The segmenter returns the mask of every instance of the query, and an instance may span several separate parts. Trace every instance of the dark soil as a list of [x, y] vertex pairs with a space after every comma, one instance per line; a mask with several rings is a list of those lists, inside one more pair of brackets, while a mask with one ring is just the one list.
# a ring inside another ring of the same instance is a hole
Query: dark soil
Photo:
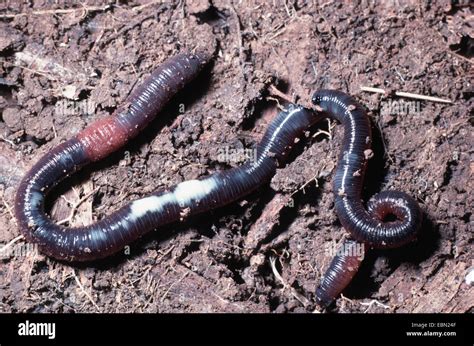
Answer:
[[[86, 1], [41, 1], [7, 1], [0, 4], [0, 197], [0, 242], [4, 245], [19, 235], [12, 212], [16, 187], [24, 172], [45, 153], [96, 120], [110, 114], [126, 97], [132, 88], [165, 58], [202, 44], [218, 51], [214, 65], [177, 97], [141, 136], [102, 162], [89, 166], [60, 185], [52, 194], [49, 209], [54, 220], [67, 219], [72, 205], [83, 199], [70, 223], [79, 226], [102, 218], [120, 206], [158, 189], [241, 164], [220, 159], [222, 148], [253, 148], [278, 110], [270, 84], [303, 103], [309, 103], [311, 91], [321, 88], [337, 88], [353, 95], [368, 109], [374, 128], [374, 158], [370, 161], [364, 198], [386, 189], [401, 189], [418, 199], [426, 218], [417, 243], [388, 251], [370, 251], [357, 278], [329, 310], [335, 312], [473, 312], [474, 294], [465, 277], [473, 270], [473, 187], [474, 167], [472, 101], [473, 16], [466, 2], [412, 3], [401, 1], [368, 2], [372, 5], [300, 2], [244, 2], [232, 5], [227, 1], [172, 3], [120, 1]], [[4, 254], [0, 260], [0, 312], [311, 312], [317, 309], [313, 292], [332, 256], [331, 251], [346, 235], [335, 216], [331, 184], [343, 134], [341, 126], [324, 121], [316, 126], [269, 183], [240, 202], [160, 229], [132, 245], [129, 252], [87, 266], [61, 263], [34, 252]], [[453, 104], [420, 102], [414, 111], [382, 111], [385, 107], [409, 100], [360, 91], [360, 86], [374, 86], [390, 91], [405, 91], [451, 99]], [[28, 245], [21, 238], [9, 248], [24, 248]]]

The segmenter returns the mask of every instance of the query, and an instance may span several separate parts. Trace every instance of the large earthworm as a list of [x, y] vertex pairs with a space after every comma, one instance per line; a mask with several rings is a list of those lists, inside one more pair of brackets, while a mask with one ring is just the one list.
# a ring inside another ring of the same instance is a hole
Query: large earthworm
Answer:
[[[120, 148], [130, 139], [136, 136], [159, 112], [168, 100], [196, 76], [209, 59], [207, 53], [179, 54], [166, 61], [140, 86], [114, 114], [92, 124], [71, 139], [54, 148], [37, 162], [24, 177], [18, 189], [15, 210], [20, 230], [28, 240], [37, 243], [41, 251], [54, 258], [70, 261], [89, 261], [105, 257], [122, 250], [125, 246], [151, 230], [168, 223], [231, 203], [249, 193], [270, 179], [283, 161], [297, 138], [310, 126], [321, 118], [322, 114], [291, 104], [272, 121], [257, 148], [256, 160], [239, 167], [216, 173], [207, 177], [183, 182], [168, 191], [159, 191], [149, 196], [134, 201], [101, 220], [88, 226], [67, 228], [56, 224], [44, 212], [44, 201], [47, 194], [58, 182], [87, 164], [101, 159]], [[342, 224], [356, 240], [347, 240], [344, 245], [345, 250], [334, 258], [317, 292], [317, 301], [325, 307], [346, 287], [357, 270], [363, 257], [357, 247], [362, 243], [371, 247], [396, 247], [413, 240], [420, 225], [421, 213], [416, 202], [404, 193], [395, 191], [381, 193], [369, 203], [369, 211], [364, 209], [360, 196], [371, 139], [370, 128], [366, 114], [360, 105], [343, 92], [322, 90], [314, 94], [313, 101], [322, 111], [344, 124], [346, 135], [334, 182], [334, 190], [336, 194], [336, 210]], [[397, 221], [383, 222], [386, 215], [394, 215]]]
[[55, 224], [45, 213], [44, 200], [51, 188], [64, 178], [90, 162], [99, 160], [122, 146], [149, 123], [173, 95], [197, 75], [209, 58], [205, 53], [178, 55], [164, 62], [128, 99], [113, 115], [93, 123], [74, 137], [51, 150], [34, 165], [20, 183], [16, 198], [15, 211], [20, 230], [27, 240], [38, 244], [40, 251], [54, 258], [70, 261], [89, 261], [105, 257], [122, 250], [125, 246], [146, 233], [164, 224], [176, 221], [185, 217], [226, 205], [246, 195], [270, 179], [297, 139], [307, 128], [321, 118], [318, 114], [300, 106], [290, 105], [273, 120], [257, 147], [256, 159], [236, 168], [216, 173], [207, 177], [183, 182], [167, 191], [159, 191], [149, 196], [134, 201], [95, 223], [84, 227], [66, 227]]
[[[361, 199], [361, 193], [367, 162], [371, 154], [371, 130], [368, 117], [362, 106], [351, 97], [343, 92], [332, 90], [320, 90], [315, 92], [312, 98], [313, 103], [328, 116], [337, 120], [344, 125], [344, 138], [333, 184], [336, 212], [342, 225], [350, 234], [354, 240], [349, 239], [344, 242], [342, 249], [333, 259], [316, 293], [317, 301], [323, 306], [329, 305], [342, 291], [349, 283], [357, 271], [365, 254], [365, 247], [382, 248], [389, 248], [398, 247], [414, 240], [421, 225], [422, 213], [416, 201], [405, 193], [398, 191], [387, 191], [379, 193], [370, 200], [366, 211]], [[389, 221], [390, 216], [394, 219]]]

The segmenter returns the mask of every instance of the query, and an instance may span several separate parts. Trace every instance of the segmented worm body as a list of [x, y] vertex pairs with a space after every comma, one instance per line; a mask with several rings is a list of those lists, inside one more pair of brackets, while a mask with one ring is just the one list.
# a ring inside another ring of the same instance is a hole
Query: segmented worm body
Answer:
[[287, 110], [280, 112], [272, 122], [257, 147], [256, 160], [239, 167], [217, 173], [200, 179], [182, 182], [168, 191], [159, 191], [151, 195], [134, 201], [94, 224], [83, 227], [66, 227], [55, 224], [44, 211], [44, 199], [49, 190], [64, 178], [90, 162], [99, 160], [122, 146], [148, 124], [174, 94], [197, 75], [209, 57], [202, 54], [181, 54], [166, 61], [130, 96], [126, 103], [111, 116], [93, 123], [73, 138], [53, 149], [37, 162], [22, 180], [17, 193], [15, 212], [21, 232], [30, 241], [37, 243], [41, 251], [54, 258], [70, 261], [88, 261], [105, 257], [122, 250], [125, 246], [146, 233], [164, 224], [180, 220], [185, 217], [219, 207], [239, 199], [270, 179], [275, 173], [277, 166], [283, 161], [296, 138], [304, 133], [305, 129], [321, 118], [316, 113], [295, 105], [290, 105]]
[[[364, 109], [351, 97], [343, 92], [332, 90], [321, 90], [314, 93], [312, 102], [321, 108], [328, 116], [337, 120], [344, 125], [344, 138], [333, 184], [333, 189], [335, 196], [335, 209], [341, 223], [350, 234], [354, 240], [347, 240], [343, 245], [343, 251], [339, 251], [331, 263], [320, 286], [316, 291], [317, 299], [321, 305], [327, 306], [336, 298], [347, 285], [357, 271], [364, 256], [365, 250], [357, 250], [357, 242], [361, 243], [368, 247], [381, 248], [389, 248], [398, 247], [414, 240], [421, 224], [422, 214], [417, 202], [405, 193], [397, 191], [387, 191], [374, 196], [369, 203], [366, 211], [361, 198], [362, 187], [367, 161], [371, 154], [371, 130], [368, 117]], [[394, 217], [395, 221], [385, 221], [388, 216]]]
[[366, 249], [363, 244], [351, 239], [346, 239], [338, 250], [325, 273], [320, 285], [316, 290], [316, 300], [321, 306], [326, 307], [332, 303], [337, 297], [347, 286], [352, 280], [359, 268], [366, 253]]
[[[309, 127], [321, 118], [321, 114], [291, 104], [272, 121], [257, 148], [256, 159], [236, 168], [215, 173], [203, 178], [183, 182], [168, 190], [157, 191], [151, 195], [134, 201], [94, 224], [83, 227], [66, 227], [55, 224], [44, 211], [44, 201], [48, 192], [64, 178], [91, 162], [100, 160], [120, 148], [129, 140], [137, 135], [160, 111], [167, 101], [195, 77], [210, 58], [206, 53], [180, 54], [168, 60], [155, 70], [147, 80], [132, 93], [125, 103], [110, 116], [95, 122], [74, 137], [51, 150], [34, 165], [20, 183], [15, 204], [15, 212], [21, 232], [27, 240], [37, 243], [41, 251], [54, 258], [70, 261], [89, 261], [105, 257], [118, 252], [133, 241], [159, 226], [180, 220], [186, 217], [223, 206], [241, 198], [268, 181], [283, 162], [296, 139]], [[365, 249], [363, 245], [380, 248], [400, 246], [414, 239], [421, 220], [421, 213], [416, 202], [404, 193], [395, 191], [382, 192], [371, 200], [366, 211], [361, 201], [361, 190], [371, 142], [370, 125], [366, 114], [360, 105], [347, 95], [337, 91], [322, 90], [314, 93], [313, 102], [327, 114], [343, 123], [345, 130], [343, 147], [334, 181], [336, 211], [342, 224], [350, 233], [354, 240], [346, 240], [342, 251], [335, 256], [316, 294], [319, 303], [325, 306], [338, 296], [351, 280], [361, 263]], [[397, 220], [388, 222], [384, 220], [387, 215], [394, 215]]]

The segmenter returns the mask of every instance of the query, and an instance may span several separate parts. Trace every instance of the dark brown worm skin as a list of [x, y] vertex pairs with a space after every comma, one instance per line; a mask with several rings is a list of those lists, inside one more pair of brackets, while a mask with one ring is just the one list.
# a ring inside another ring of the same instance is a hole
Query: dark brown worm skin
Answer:
[[298, 137], [302, 136], [307, 128], [320, 119], [320, 115], [299, 106], [290, 105], [287, 110], [280, 112], [272, 122], [257, 147], [256, 161], [202, 178], [183, 182], [167, 191], [159, 191], [149, 196], [134, 201], [94, 224], [83, 227], [65, 227], [55, 224], [44, 212], [44, 200], [50, 189], [63, 179], [88, 163], [99, 160], [119, 148], [150, 122], [172, 96], [197, 75], [209, 57], [198, 54], [181, 54], [166, 61], [143, 83], [113, 115], [94, 123], [73, 138], [53, 149], [37, 162], [26, 175], [20, 184], [16, 197], [15, 212], [20, 230], [27, 240], [38, 244], [40, 251], [57, 259], [71, 261], [92, 261], [122, 251], [125, 246], [150, 231], [164, 224], [177, 221], [189, 216], [228, 204], [244, 196], [271, 179]]
[[[342, 247], [353, 248], [355, 240], [367, 247], [380, 248], [392, 248], [401, 246], [414, 240], [420, 227], [422, 219], [422, 213], [416, 201], [405, 193], [397, 191], [388, 191], [380, 193], [372, 198], [366, 210], [361, 199], [361, 194], [365, 172], [371, 145], [371, 130], [368, 117], [362, 106], [351, 97], [343, 92], [332, 90], [320, 90], [314, 93], [312, 100], [315, 105], [321, 108], [326, 115], [341, 122], [344, 127], [344, 138], [333, 184], [333, 189], [335, 196], [335, 208], [339, 219], [344, 228], [348, 231], [354, 240], [347, 240]], [[317, 300], [321, 305], [326, 306], [339, 295], [351, 280], [361, 263], [363, 255], [346, 254], [343, 250], [342, 253], [334, 258], [317, 292]], [[389, 222], [384, 221], [389, 214], [395, 216], [396, 220]]]
[[116, 238], [131, 239], [129, 235], [118, 233], [113, 237], [107, 237], [105, 229], [112, 230], [120, 225], [119, 215], [102, 220], [99, 227], [73, 228], [69, 229], [54, 224], [44, 212], [43, 207], [46, 193], [59, 182], [88, 163], [100, 160], [124, 145], [128, 140], [136, 136], [156, 115], [164, 106], [171, 97], [197, 76], [210, 58], [205, 52], [195, 54], [180, 54], [166, 61], [155, 70], [142, 85], [135, 89], [124, 104], [116, 110], [114, 114], [93, 123], [69, 140], [52, 149], [33, 166], [23, 179], [18, 188], [15, 204], [15, 212], [20, 230], [27, 240], [37, 243], [42, 252], [59, 259], [79, 260], [88, 258], [88, 253], [91, 258], [104, 256], [115, 252], [120, 241]]
[[324, 307], [328, 306], [333, 302], [352, 280], [359, 268], [365, 255], [366, 249], [363, 244], [351, 239], [346, 239], [343, 244], [338, 250], [337, 254], [332, 260], [324, 276], [324, 277], [316, 291], [316, 299], [319, 304]]

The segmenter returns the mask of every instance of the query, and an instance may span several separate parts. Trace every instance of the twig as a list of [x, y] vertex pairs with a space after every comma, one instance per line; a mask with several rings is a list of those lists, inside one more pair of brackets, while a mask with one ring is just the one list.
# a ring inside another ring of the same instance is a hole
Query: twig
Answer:
[[318, 185], [317, 178], [319, 173], [315, 175], [312, 178], [307, 181], [299, 188], [290, 194], [290, 197], [294, 196], [297, 192], [302, 191], [305, 195], [305, 187], [311, 183], [313, 181], [317, 182], [316, 183], [316, 187], [318, 187]]
[[315, 78], [319, 77], [318, 76], [316, 67], [313, 60], [314, 59], [310, 59], [310, 60], [314, 74], [315, 74]]
[[103, 47], [108, 43], [117, 38], [122, 36], [127, 32], [137, 26], [141, 24], [145, 21], [149, 19], [151, 19], [155, 17], [155, 16], [154, 12], [153, 14], [149, 14], [144, 16], [121, 28], [120, 30], [109, 36], [99, 43], [96, 47], [100, 47], [99, 48]]
[[[411, 98], [429, 101], [435, 102], [446, 103], [453, 103], [451, 100], [439, 98], [438, 97], [428, 96], [419, 94], [404, 92], [395, 91], [395, 95], [401, 97]], [[364, 91], [382, 94], [387, 94], [385, 90], [384, 89], [371, 87], [361, 86], [361, 90]]]
[[321, 130], [319, 130], [311, 137], [316, 138], [318, 136], [322, 134], [328, 136], [330, 140], [332, 140], [332, 136], [330, 132], [326, 131], [319, 129]]
[[276, 258], [272, 256], [269, 260], [270, 260], [270, 265], [273, 273], [277, 279], [283, 285], [283, 289], [289, 289], [292, 296], [296, 299], [305, 307], [310, 304], [309, 303], [308, 299], [304, 297], [304, 296], [300, 294], [292, 287], [288, 284], [280, 274], [277, 269], [275, 264]]
[[354, 301], [352, 299], [345, 297], [341, 292], [340, 297], [340, 301], [342, 302], [340, 310], [342, 312], [346, 311], [345, 310], [346, 302], [348, 302], [350, 304], [354, 304]]
[[237, 39], [239, 51], [239, 60], [240, 60], [243, 79], [245, 80], [245, 60], [243, 42], [243, 38], [241, 30], [241, 21], [239, 16], [234, 6], [231, 1], [229, 8], [233, 15], [235, 19], [237, 31]]
[[2, 196], [2, 200], [8, 212], [16, 224], [16, 218], [15, 218], [11, 208], [5, 199], [3, 195]]
[[249, 17], [249, 26], [248, 24], [249, 29], [256, 39], [258, 40], [260, 39], [258, 35], [255, 31], [252, 24], [252, 21]]
[[151, 6], [155, 4], [161, 4], [164, 2], [161, 0], [154, 0], [142, 5], [139, 5], [131, 8], [133, 12], [137, 11], [140, 11], [145, 8]]
[[[269, 92], [270, 94], [280, 98], [290, 103], [296, 103], [297, 99], [297, 96], [293, 95], [293, 98], [279, 90], [273, 85], [269, 85]], [[312, 104], [304, 101], [302, 100], [298, 100], [298, 104], [308, 109], [310, 109], [316, 112], [320, 113], [323, 111], [321, 107]], [[271, 99], [273, 98], [268, 98]]]
[[274, 85], [270, 85], [269, 88], [269, 90], [271, 94], [280, 98], [290, 103], [294, 103], [295, 101], [295, 100], [290, 98], [290, 96], [289, 96], [277, 89]]
[[280, 30], [278, 31], [268, 38], [269, 42], [270, 41], [274, 39], [282, 34], [286, 31], [287, 27], [286, 26], [284, 27]]
[[39, 10], [30, 12], [26, 12], [14, 14], [0, 14], [0, 18], [13, 18], [23, 16], [35, 15], [54, 14], [66, 14], [73, 13], [79, 11], [83, 11], [85, 15], [89, 12], [104, 11], [110, 8], [112, 6], [107, 5], [100, 7], [93, 7], [95, 6], [90, 7], [82, 5], [84, 6], [80, 8], [66, 9], [43, 10]]
[[16, 147], [16, 144], [12, 141], [0, 135], [0, 140], [4, 141], [4, 142], [8, 143], [14, 147]]
[[156, 259], [155, 262], [155, 263], [159, 263], [163, 258], [172, 252], [172, 251], [175, 247], [174, 243], [168, 250], [163, 253], [161, 250], [158, 250], [158, 252], [162, 255]]
[[390, 309], [390, 306], [385, 305], [376, 300], [373, 300], [369, 302], [361, 302], [360, 304], [364, 306], [367, 306], [367, 309], [363, 312], [366, 313], [371, 309], [373, 305], [376, 305], [385, 309]]
[[332, 123], [330, 118], [327, 118], [328, 126], [328, 131], [325, 131], [320, 129], [311, 137], [315, 138], [319, 135], [322, 134], [326, 135], [330, 138], [328, 139], [331, 140], [333, 139], [332, 133], [332, 129], [336, 126]]
[[452, 51], [449, 49], [447, 49], [448, 54], [451, 54], [458, 58], [467, 62], [471, 64], [473, 64], [474, 63], [473, 60], [470, 59], [461, 55], [456, 52]]
[[71, 272], [76, 282], [80, 288], [81, 290], [87, 297], [90, 301], [95, 307], [98, 310], [99, 314], [101, 311], [99, 307], [94, 301], [92, 297], [84, 288], [76, 274], [74, 269], [72, 269], [72, 272]]
[[237, 31], [237, 38], [239, 49], [239, 54], [241, 61], [243, 58], [243, 49], [242, 42], [243, 40], [241, 30], [241, 23], [240, 18], [233, 4], [231, 2], [229, 7], [235, 19]]
[[163, 295], [160, 300], [160, 302], [163, 302], [166, 297], [172, 288], [177, 284], [186, 278], [189, 274], [189, 272], [186, 272], [181, 278], [171, 284], [168, 288]]
[[33, 73], [40, 75], [54, 81], [58, 80], [56, 78], [41, 71], [37, 70], [31, 69], [27, 67], [19, 65], [15, 65], [15, 66], [26, 70]]
[[285, 109], [280, 103], [278, 98], [273, 97], [269, 96], [267, 96], [266, 99], [269, 100], [276, 102], [276, 105], [279, 110], [282, 111]]

